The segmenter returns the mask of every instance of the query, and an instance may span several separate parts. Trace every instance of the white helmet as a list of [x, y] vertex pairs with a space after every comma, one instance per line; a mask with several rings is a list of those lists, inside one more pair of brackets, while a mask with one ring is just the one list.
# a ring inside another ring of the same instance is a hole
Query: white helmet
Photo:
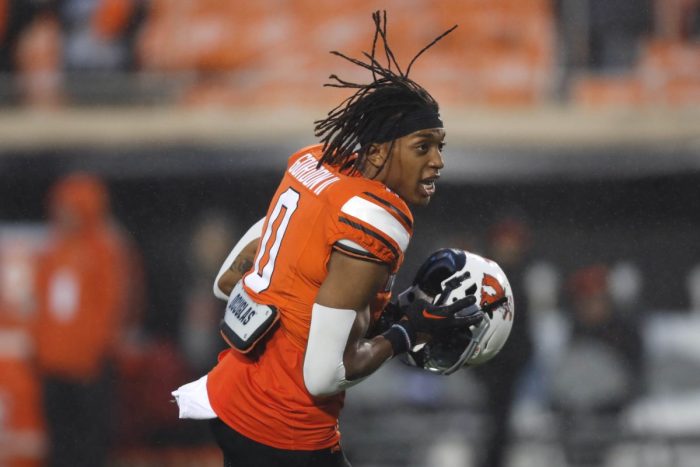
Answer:
[[495, 356], [502, 348], [510, 333], [514, 317], [514, 302], [512, 290], [504, 272], [496, 262], [462, 250], [454, 249], [442, 249], [433, 253], [418, 270], [412, 287], [399, 295], [399, 305], [403, 306], [419, 297], [438, 305], [450, 303], [469, 295], [475, 295], [479, 304], [485, 315], [480, 324], [471, 326], [467, 329], [453, 330], [435, 336], [429, 343], [416, 346], [402, 358], [405, 363], [423, 368], [431, 372], [448, 375], [465, 366], [475, 366], [486, 362]]

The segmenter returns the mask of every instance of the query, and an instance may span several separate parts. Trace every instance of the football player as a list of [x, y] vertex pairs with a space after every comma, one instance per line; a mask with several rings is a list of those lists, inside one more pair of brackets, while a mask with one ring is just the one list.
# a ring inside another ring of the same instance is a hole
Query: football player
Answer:
[[[403, 310], [403, 317], [382, 333], [368, 339], [368, 329], [387, 304], [393, 277], [401, 265], [413, 230], [413, 218], [407, 204], [428, 205], [444, 164], [442, 156], [445, 134], [437, 103], [425, 89], [407, 77], [415, 59], [454, 28], [435, 39], [413, 59], [404, 73], [386, 43], [386, 14], [375, 13], [375, 42], [366, 62], [334, 53], [372, 72], [373, 81], [368, 84], [349, 83], [333, 75], [331, 86], [352, 88], [357, 91], [315, 125], [321, 144], [303, 148], [289, 158], [287, 169], [264, 217], [247, 232], [228, 257], [215, 284], [215, 294], [229, 300], [220, 331], [232, 348], [220, 355], [219, 362], [208, 375], [175, 391], [181, 417], [212, 418], [212, 429], [224, 455], [224, 466], [349, 466], [340, 446], [338, 419], [346, 390], [377, 370], [384, 362], [431, 338], [432, 333], [452, 327], [465, 327], [479, 322], [483, 315], [470, 296], [441, 307], [417, 300]], [[382, 67], [374, 54], [380, 46], [390, 63]]]

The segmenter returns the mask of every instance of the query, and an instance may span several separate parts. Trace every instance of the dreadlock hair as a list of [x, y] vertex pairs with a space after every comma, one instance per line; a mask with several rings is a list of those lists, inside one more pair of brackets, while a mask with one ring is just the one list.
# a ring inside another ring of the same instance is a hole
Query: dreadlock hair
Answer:
[[[405, 71], [401, 69], [387, 41], [387, 22], [386, 11], [372, 13], [375, 29], [371, 53], [363, 52], [366, 61], [350, 57], [337, 51], [331, 53], [372, 72], [372, 82], [363, 84], [346, 81], [333, 74], [328, 78], [332, 81], [323, 85], [329, 87], [356, 89], [355, 93], [343, 101], [328, 113], [325, 119], [315, 121], [315, 134], [323, 144], [323, 153], [318, 165], [325, 163], [349, 169], [354, 172], [362, 169], [371, 144], [389, 142], [418, 130], [428, 128], [442, 128], [438, 103], [425, 89], [408, 77], [413, 64], [425, 52], [457, 27], [452, 27], [437, 37], [414, 56]], [[384, 49], [387, 65], [380, 64], [376, 56], [378, 45]]]

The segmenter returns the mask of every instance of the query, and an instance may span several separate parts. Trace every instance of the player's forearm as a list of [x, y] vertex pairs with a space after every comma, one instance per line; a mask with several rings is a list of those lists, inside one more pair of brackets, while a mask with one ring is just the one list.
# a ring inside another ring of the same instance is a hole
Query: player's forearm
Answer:
[[315, 396], [329, 395], [343, 390], [357, 383], [364, 377], [377, 370], [392, 354], [391, 346], [381, 338], [368, 340], [363, 338], [366, 334], [370, 319], [368, 304], [386, 282], [389, 274], [387, 266], [383, 264], [364, 261], [334, 251], [328, 263], [328, 273], [318, 292], [315, 303], [312, 308], [311, 320], [304, 365], [304, 378], [308, 392]]
[[[258, 239], [261, 237], [265, 218], [262, 218], [252, 226], [248, 230], [237, 243], [227, 257], [221, 267], [214, 282], [213, 288], [213, 292], [216, 297], [226, 301], [233, 287], [248, 269], [248, 268], [241, 270], [241, 267], [245, 265], [245, 260], [250, 260], [251, 264], [253, 260], [252, 255], [254, 255]], [[234, 264], [240, 256], [241, 261], [236, 268]], [[248, 249], [252, 247], [252, 252]], [[222, 286], [227, 289], [222, 290]]]
[[249, 243], [234, 260], [230, 267], [221, 275], [217, 282], [220, 291], [227, 295], [229, 295], [235, 285], [253, 265], [258, 240], [258, 237]]
[[315, 396], [323, 396], [333, 394], [349, 388], [376, 371], [389, 359], [397, 353], [389, 335], [385, 334], [369, 339], [360, 338], [366, 331], [366, 323], [369, 318], [367, 310], [359, 312], [352, 310], [335, 308], [314, 304], [312, 313], [312, 317], [304, 364], [304, 379], [308, 392]]
[[315, 396], [324, 396], [342, 391], [356, 384], [376, 370], [393, 355], [392, 345], [381, 335], [371, 339], [362, 339], [358, 337], [366, 330], [365, 322], [368, 318], [367, 313], [346, 309], [341, 309], [315, 304], [312, 313], [312, 317], [304, 364], [304, 379], [308, 392]]
[[362, 339], [352, 351], [346, 351], [344, 358], [344, 362], [346, 373], [346, 380], [352, 381], [367, 377], [376, 371], [388, 360], [393, 356], [393, 351], [390, 342], [383, 336], [377, 336], [371, 339]]

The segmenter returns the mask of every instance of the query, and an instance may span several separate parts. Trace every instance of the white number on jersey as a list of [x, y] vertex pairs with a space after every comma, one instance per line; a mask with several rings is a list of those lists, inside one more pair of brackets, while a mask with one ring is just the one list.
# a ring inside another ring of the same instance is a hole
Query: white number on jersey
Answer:
[[[246, 276], [244, 280], [246, 286], [258, 294], [269, 287], [276, 260], [281, 244], [283, 238], [291, 217], [297, 207], [300, 195], [298, 192], [291, 188], [289, 188], [280, 196], [269, 218], [260, 246], [259, 251], [255, 259], [254, 267], [251, 273]], [[267, 255], [267, 259], [263, 265], [263, 260]], [[281, 217], [281, 222], [276, 221]]]

